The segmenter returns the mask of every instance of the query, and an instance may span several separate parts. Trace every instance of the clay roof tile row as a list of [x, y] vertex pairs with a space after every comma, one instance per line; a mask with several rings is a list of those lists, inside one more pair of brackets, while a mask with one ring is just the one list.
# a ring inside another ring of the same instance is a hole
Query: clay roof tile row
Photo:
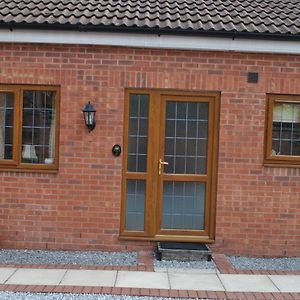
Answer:
[[109, 26], [117, 29], [126, 27], [128, 28], [180, 30], [198, 31], [262, 33], [300, 35], [300, 1], [295, 0], [171, 0], [0, 0], [0, 24], [12, 24], [32, 25], [37, 24], [81, 26], [91, 26], [95, 29]]

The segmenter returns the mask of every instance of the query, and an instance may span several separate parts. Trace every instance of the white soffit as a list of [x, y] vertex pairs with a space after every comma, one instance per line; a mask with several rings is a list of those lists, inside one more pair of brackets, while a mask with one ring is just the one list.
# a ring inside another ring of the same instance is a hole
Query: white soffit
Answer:
[[27, 43], [67, 44], [94, 45], [104, 45], [130, 47], [155, 48], [181, 49], [190, 50], [204, 50], [225, 51], [248, 52], [273, 53], [300, 54], [300, 41], [286, 41], [238, 38], [233, 39], [230, 37], [216, 37], [194, 36], [189, 35], [183, 36], [161, 34], [163, 35], [140, 33], [102, 32], [82, 32], [72, 31], [50, 30], [31, 30], [15, 29], [11, 31], [7, 29], [0, 29], [0, 42]]

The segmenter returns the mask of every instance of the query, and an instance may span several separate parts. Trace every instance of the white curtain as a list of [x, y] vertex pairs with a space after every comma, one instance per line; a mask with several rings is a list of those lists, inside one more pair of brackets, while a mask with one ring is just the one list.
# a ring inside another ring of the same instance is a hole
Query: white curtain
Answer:
[[295, 122], [296, 123], [300, 123], [300, 106], [299, 104], [287, 103], [276, 103], [274, 104], [273, 117], [273, 122], [282, 122], [291, 123]]
[[54, 163], [55, 151], [55, 124], [56, 119], [55, 108], [54, 108], [52, 113], [52, 117], [50, 130], [49, 141], [49, 157]]
[[0, 93], [0, 159], [4, 159], [4, 150], [5, 150], [4, 146], [5, 138], [5, 103], [6, 98], [4, 93]]

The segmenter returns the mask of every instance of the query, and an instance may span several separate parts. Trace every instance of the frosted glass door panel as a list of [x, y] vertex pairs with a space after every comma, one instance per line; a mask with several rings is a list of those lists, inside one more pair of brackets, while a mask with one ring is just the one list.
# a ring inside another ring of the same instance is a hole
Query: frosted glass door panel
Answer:
[[144, 220], [145, 202], [145, 198], [146, 184], [144, 180], [127, 180], [126, 189], [126, 214], [125, 218], [126, 218], [125, 226], [126, 230], [130, 230], [143, 231], [144, 229]]
[[205, 203], [205, 183], [199, 182], [183, 182], [165, 181], [163, 188], [163, 206], [162, 225], [162, 229], [192, 230], [204, 230]]

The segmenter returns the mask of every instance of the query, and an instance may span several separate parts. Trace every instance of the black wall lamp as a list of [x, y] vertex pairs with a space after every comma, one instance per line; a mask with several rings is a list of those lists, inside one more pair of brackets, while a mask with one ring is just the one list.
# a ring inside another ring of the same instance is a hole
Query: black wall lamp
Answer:
[[91, 131], [95, 128], [96, 125], [95, 118], [96, 111], [92, 104], [91, 105], [90, 101], [89, 101], [82, 110], [85, 122], [85, 124], [88, 128], [90, 132]]

